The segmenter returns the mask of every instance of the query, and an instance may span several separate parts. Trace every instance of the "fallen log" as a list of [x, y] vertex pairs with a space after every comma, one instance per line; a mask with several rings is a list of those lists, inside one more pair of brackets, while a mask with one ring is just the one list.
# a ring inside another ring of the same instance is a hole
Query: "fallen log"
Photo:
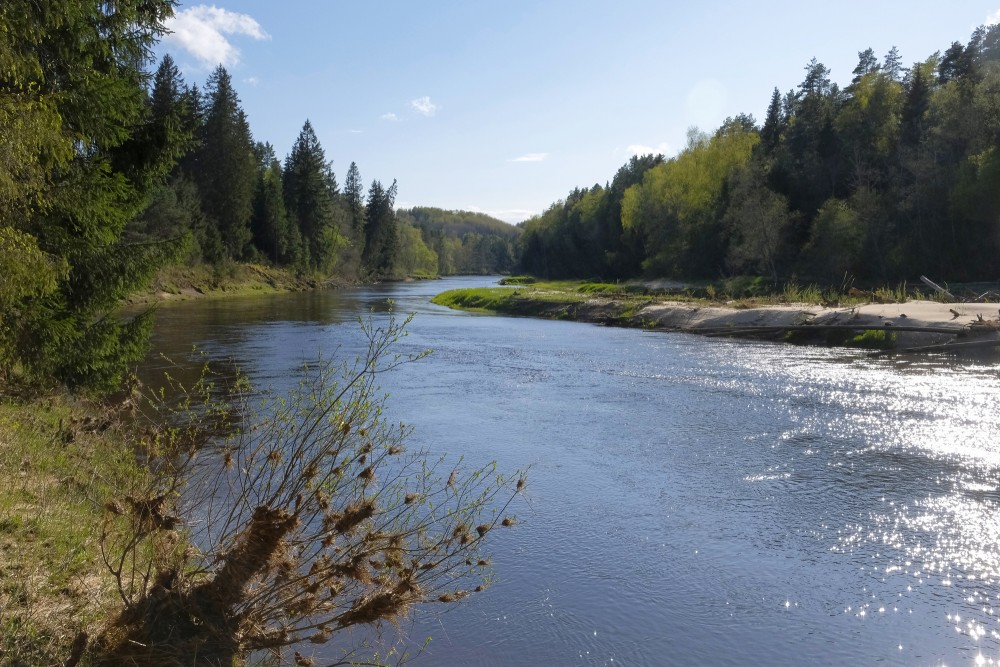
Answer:
[[920, 279], [924, 284], [933, 289], [939, 293], [945, 295], [951, 300], [955, 300], [955, 298], [949, 291], [942, 287], [938, 285], [925, 276], [921, 274]]

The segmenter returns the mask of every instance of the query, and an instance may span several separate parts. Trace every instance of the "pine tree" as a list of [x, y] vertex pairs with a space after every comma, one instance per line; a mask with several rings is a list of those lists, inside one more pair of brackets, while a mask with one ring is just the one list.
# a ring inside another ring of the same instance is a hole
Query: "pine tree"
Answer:
[[329, 273], [333, 270], [339, 252], [348, 243], [340, 228], [336, 195], [336, 181], [323, 149], [309, 120], [306, 120], [290, 154], [286, 159], [283, 179], [285, 204], [290, 219], [300, 232], [309, 267], [322, 273]]
[[351, 227], [356, 236], [360, 238], [365, 224], [364, 214], [365, 210], [364, 203], [364, 189], [359, 170], [355, 162], [351, 162], [345, 179], [344, 196]]
[[770, 103], [768, 107], [764, 124], [761, 131], [761, 144], [765, 154], [771, 154], [778, 145], [784, 125], [781, 110], [782, 99], [777, 86], [773, 91]]
[[201, 143], [197, 157], [196, 174], [206, 216], [216, 224], [227, 257], [237, 259], [245, 255], [252, 237], [249, 224], [255, 190], [257, 171], [253, 142], [248, 122], [228, 72], [220, 65], [209, 78], [204, 124], [201, 129]]
[[284, 203], [281, 165], [273, 156], [268, 167], [261, 170], [257, 186], [251, 223], [254, 245], [274, 263], [287, 264], [294, 264], [298, 258], [298, 246], [301, 242], [297, 235], [293, 236]]
[[113, 3], [52, 0], [42, 12], [32, 0], [7, 0], [0, 5], [0, 152], [0, 246], [23, 249], [10, 254], [0, 250], [0, 276], [17, 275], [4, 263], [33, 261], [50, 269], [30, 294], [0, 295], [0, 363], [6, 371], [16, 366], [27, 376], [42, 383], [56, 381], [78, 388], [110, 391], [120, 383], [128, 366], [142, 356], [151, 320], [149, 315], [123, 320], [112, 313], [123, 297], [146, 282], [162, 261], [177, 250], [176, 246], [126, 244], [121, 239], [127, 223], [144, 208], [150, 191], [165, 177], [178, 153], [177, 137], [158, 125], [150, 107], [145, 66], [151, 62], [150, 48], [173, 9], [170, 0], [123, 0]]
[[363, 265], [370, 275], [382, 278], [391, 277], [398, 242], [397, 235], [397, 223], [394, 208], [394, 203], [397, 192], [397, 184], [395, 180], [390, 188], [385, 189], [378, 180], [374, 180], [369, 190], [365, 212], [366, 221], [365, 232], [366, 239], [363, 257]]

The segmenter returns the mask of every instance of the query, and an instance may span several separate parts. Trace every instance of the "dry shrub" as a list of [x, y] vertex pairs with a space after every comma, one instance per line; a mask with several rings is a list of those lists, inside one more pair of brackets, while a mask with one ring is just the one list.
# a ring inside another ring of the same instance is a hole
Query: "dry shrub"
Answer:
[[[124, 609], [92, 646], [97, 663], [188, 664], [194, 654], [199, 664], [234, 664], [254, 652], [309, 642], [322, 643], [353, 626], [400, 622], [416, 604], [457, 601], [489, 584], [484, 537], [501, 521], [523, 478], [499, 475], [493, 464], [471, 470], [404, 449], [407, 427], [388, 424], [382, 417], [382, 398], [376, 381], [379, 374], [420, 357], [392, 355], [388, 348], [405, 334], [404, 325], [390, 318], [388, 324], [363, 323], [368, 349], [355, 366], [344, 368], [322, 360], [305, 368], [298, 388], [279, 398], [252, 391], [245, 381], [236, 382], [234, 397], [221, 402], [212, 397], [210, 382], [195, 388], [170, 412], [157, 402], [158, 425], [148, 443], [155, 445], [160, 473], [156, 487], [130, 493], [117, 512], [109, 511], [103, 543], [105, 562], [118, 581]], [[183, 530], [185, 540], [167, 539], [168, 527]]]

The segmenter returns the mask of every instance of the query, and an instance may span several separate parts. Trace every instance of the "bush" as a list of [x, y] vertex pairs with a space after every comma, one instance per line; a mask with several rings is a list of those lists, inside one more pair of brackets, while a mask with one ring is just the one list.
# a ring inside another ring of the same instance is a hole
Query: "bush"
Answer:
[[[110, 508], [103, 542], [106, 563], [117, 579], [124, 607], [94, 644], [98, 663], [188, 664], [196, 654], [199, 664], [232, 665], [250, 654], [308, 642], [322, 644], [349, 627], [399, 622], [417, 604], [454, 602], [487, 587], [490, 575], [485, 539], [494, 528], [515, 523], [505, 511], [525, 480], [496, 474], [495, 465], [469, 469], [405, 449], [406, 426], [385, 422], [377, 380], [379, 374], [422, 357], [390, 355], [390, 346], [405, 333], [404, 326], [391, 319], [386, 325], [364, 324], [368, 349], [353, 365], [340, 366], [321, 360], [303, 369], [300, 385], [283, 397], [257, 394], [244, 379], [236, 383], [233, 397], [224, 401], [211, 398], [214, 388], [207, 380], [187, 391], [179, 405], [169, 408], [161, 399], [151, 403], [159, 427], [144, 443], [145, 456], [161, 471], [156, 486], [131, 492]], [[370, 656], [345, 655], [345, 660], [376, 660], [393, 649]], [[232, 434], [206, 441], [206, 435], [228, 433]]]

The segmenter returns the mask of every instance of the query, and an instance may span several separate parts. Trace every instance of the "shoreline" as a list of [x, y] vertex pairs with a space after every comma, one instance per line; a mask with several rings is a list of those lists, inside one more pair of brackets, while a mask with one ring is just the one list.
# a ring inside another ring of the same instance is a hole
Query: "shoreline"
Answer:
[[462, 296], [461, 290], [436, 296], [433, 302], [458, 309], [491, 312], [499, 314], [557, 319], [659, 331], [773, 340], [805, 344], [872, 348], [886, 351], [943, 352], [1000, 346], [1000, 303], [945, 303], [917, 300], [900, 303], [871, 303], [852, 306], [825, 306], [796, 303], [751, 307], [738, 307], [721, 303], [707, 303], [671, 300], [667, 298], [601, 297], [580, 298], [572, 294], [558, 295], [515, 289], [488, 301]]

